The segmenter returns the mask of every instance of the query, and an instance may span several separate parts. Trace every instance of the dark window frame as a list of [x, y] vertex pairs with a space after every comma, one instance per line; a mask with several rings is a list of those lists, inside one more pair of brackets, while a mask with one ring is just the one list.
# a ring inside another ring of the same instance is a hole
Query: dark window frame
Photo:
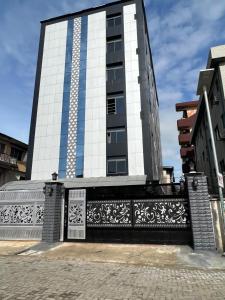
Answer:
[[225, 130], [225, 112], [223, 112], [223, 114], [221, 116], [223, 127]]
[[0, 142], [0, 153], [5, 153], [5, 150], [6, 144]]
[[218, 125], [217, 125], [214, 130], [216, 139], [218, 142], [220, 139], [220, 133]]
[[220, 170], [222, 174], [225, 174], [225, 164], [224, 159], [222, 159], [219, 164], [220, 164]]
[[124, 67], [121, 63], [121, 65], [111, 66], [106, 68], [106, 79], [108, 82], [117, 81], [122, 79], [124, 74]]
[[116, 28], [114, 27], [121, 26], [122, 24], [122, 15], [120, 14], [117, 15], [109, 17], [107, 17], [106, 24], [107, 29], [112, 28]]
[[[107, 41], [107, 43], [106, 47], [107, 53], [116, 53], [117, 51], [121, 51], [122, 49], [123, 43], [122, 38], [118, 38], [111, 40]], [[109, 46], [111, 43], [113, 46], [113, 51], [110, 51]], [[120, 48], [118, 49], [116, 49], [116, 44], [120, 44]]]
[[11, 147], [10, 154], [11, 157], [17, 159], [19, 161], [23, 160], [22, 159], [23, 153], [23, 151], [15, 147]]
[[[111, 115], [124, 114], [125, 112], [125, 101], [124, 96], [123, 94], [119, 94], [121, 95], [109, 96], [107, 98], [107, 115]], [[118, 101], [121, 101], [120, 106], [121, 109], [122, 107], [122, 111], [120, 112], [118, 111], [119, 105]], [[108, 102], [111, 101], [111, 104]], [[114, 100], [114, 104], [113, 102]], [[122, 102], [122, 106], [121, 104]]]
[[[111, 158], [107, 158], [107, 175], [126, 175], [128, 173], [127, 166], [127, 161], [126, 157], [109, 157]], [[115, 172], [109, 172], [109, 163], [115, 163]], [[122, 163], [125, 163], [125, 166], [124, 171], [118, 171], [119, 165], [120, 164]]]
[[[107, 129], [107, 144], [117, 144], [124, 143], [126, 139], [126, 128], [124, 127], [119, 127], [117, 128], [111, 128]], [[121, 142], [120, 139], [124, 139], [125, 140]], [[121, 134], [122, 132], [122, 136], [118, 136]]]

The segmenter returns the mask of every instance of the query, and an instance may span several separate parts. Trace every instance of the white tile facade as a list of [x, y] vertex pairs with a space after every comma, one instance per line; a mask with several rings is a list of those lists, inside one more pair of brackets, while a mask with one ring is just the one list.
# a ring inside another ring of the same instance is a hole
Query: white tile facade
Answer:
[[221, 77], [222, 84], [223, 90], [223, 95], [225, 95], [225, 64], [223, 63], [224, 64], [220, 64], [219, 69], [220, 69]]
[[86, 85], [86, 99], [85, 122], [85, 132], [84, 155], [84, 177], [95, 177], [106, 176], [106, 12], [99, 12], [99, 13], [88, 15], [88, 29], [87, 52], [87, 62]]
[[127, 119], [127, 132], [128, 154], [128, 175], [144, 175], [143, 145], [142, 132], [142, 126], [140, 114], [141, 108], [140, 86], [138, 82], [139, 70], [139, 65], [138, 56], [136, 53], [136, 49], [138, 48], [137, 35], [137, 26], [135, 18], [136, 10], [136, 4], [133, 4], [124, 6], [123, 10], [124, 18], [124, 39], [125, 55], [126, 89], [126, 97]]
[[46, 26], [44, 44], [42, 67], [39, 93], [37, 117], [36, 126], [33, 159], [31, 180], [36, 180], [41, 179], [43, 180], [51, 178], [51, 173], [58, 172], [60, 141], [61, 125], [62, 105], [64, 81], [65, 60], [67, 33], [67, 20]]

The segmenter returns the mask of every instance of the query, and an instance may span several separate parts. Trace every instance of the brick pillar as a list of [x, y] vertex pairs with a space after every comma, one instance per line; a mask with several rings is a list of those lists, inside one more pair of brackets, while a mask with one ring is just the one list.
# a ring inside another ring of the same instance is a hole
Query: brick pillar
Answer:
[[45, 185], [45, 202], [44, 217], [43, 224], [42, 237], [42, 241], [50, 243], [60, 241], [61, 216], [61, 204], [63, 192], [63, 183], [57, 182], [46, 182]]
[[188, 190], [190, 210], [191, 224], [192, 228], [193, 240], [193, 245], [195, 250], [214, 250], [216, 249], [214, 232], [211, 208], [209, 198], [207, 181], [206, 177], [201, 173], [190, 173], [185, 176]]

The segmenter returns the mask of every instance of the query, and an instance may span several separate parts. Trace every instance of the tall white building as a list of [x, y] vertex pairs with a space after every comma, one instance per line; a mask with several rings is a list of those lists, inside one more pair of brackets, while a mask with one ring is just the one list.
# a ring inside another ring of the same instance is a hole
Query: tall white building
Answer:
[[120, 1], [54, 18], [41, 22], [41, 31], [30, 134], [27, 178], [34, 180], [45, 180], [50, 179], [52, 173], [57, 171], [60, 179], [82, 177], [101, 177], [119, 175], [147, 175], [150, 181], [160, 180], [161, 160], [161, 152], [157, 94], [145, 12], [143, 1], [137, 0]]

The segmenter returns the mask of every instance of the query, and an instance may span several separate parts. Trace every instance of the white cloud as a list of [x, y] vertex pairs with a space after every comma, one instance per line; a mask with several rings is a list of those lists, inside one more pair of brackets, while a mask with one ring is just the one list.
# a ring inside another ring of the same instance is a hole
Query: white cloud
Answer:
[[164, 1], [153, 0], [147, 1], [148, 5], [147, 15], [155, 70], [160, 107], [160, 118], [162, 139], [163, 157], [165, 163], [175, 165], [181, 167], [179, 157], [178, 132], [176, 126], [176, 120], [181, 116], [175, 112], [175, 102], [189, 101], [197, 98], [195, 95], [199, 70], [205, 67], [206, 65], [209, 48], [215, 45], [223, 44], [225, 39], [225, 18], [225, 0], [219, 0], [215, 1], [207, 0], [198, 1], [194, 0], [187, 1], [183, 0], [179, 1]]
[[[210, 0], [181, 0], [177, 1], [171, 0], [145, 0], [147, 11], [153, 55], [160, 105], [160, 115], [164, 163], [169, 164], [180, 165], [179, 156], [179, 149], [177, 138], [176, 119], [180, 117], [175, 111], [175, 102], [189, 100], [194, 99], [199, 69], [203, 68], [206, 64], [209, 47], [223, 43], [225, 39], [225, 0], [214, 1]], [[2, 1], [0, 15], [0, 72], [1, 106], [0, 129], [7, 133], [7, 128], [10, 135], [26, 140], [28, 135], [37, 53], [40, 26], [38, 21], [109, 2], [112, 0], [84, 0], [80, 1], [68, 0], [25, 0], [21, 1]], [[4, 123], [7, 123], [7, 114], [12, 117], [11, 127], [4, 127]]]

